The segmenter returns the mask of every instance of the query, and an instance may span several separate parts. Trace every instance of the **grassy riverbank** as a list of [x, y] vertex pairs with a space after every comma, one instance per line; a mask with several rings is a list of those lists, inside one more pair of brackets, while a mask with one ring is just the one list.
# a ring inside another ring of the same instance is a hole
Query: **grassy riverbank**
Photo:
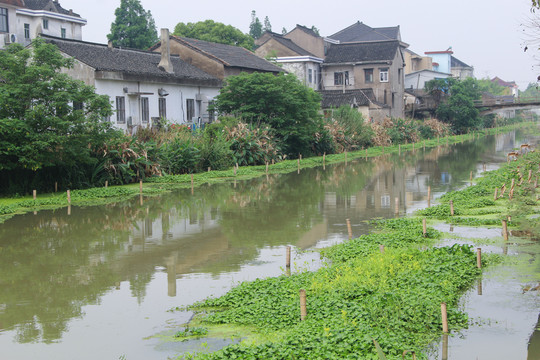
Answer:
[[[210, 359], [291, 359], [295, 358], [350, 359], [379, 359], [373, 340], [377, 341], [388, 358], [393, 359], [401, 358], [404, 351], [415, 352], [418, 357], [426, 359], [426, 347], [440, 336], [442, 331], [440, 304], [447, 303], [450, 331], [466, 327], [468, 323], [467, 315], [457, 307], [459, 298], [481, 272], [476, 266], [476, 254], [470, 246], [434, 247], [441, 234], [430, 228], [423, 237], [421, 217], [430, 217], [432, 222], [445, 221], [456, 224], [501, 226], [501, 221], [511, 216], [511, 225], [522, 230], [535, 232], [538, 228], [538, 219], [531, 215], [538, 213], [536, 179], [540, 163], [540, 153], [532, 153], [491, 172], [476, 180], [476, 184], [459, 191], [451, 192], [441, 197], [439, 205], [419, 211], [416, 217], [378, 222], [375, 232], [321, 251], [328, 264], [316, 272], [300, 272], [273, 278], [242, 283], [220, 298], [203, 301], [190, 307], [199, 313], [189, 327], [209, 338], [218, 338], [224, 334], [242, 339], [241, 343], [232, 345], [213, 353], [184, 354], [183, 358]], [[305, 321], [300, 321], [299, 289], [305, 289], [307, 296], [307, 316]], [[481, 260], [484, 267], [500, 261], [498, 255], [487, 255]], [[178, 340], [199, 336], [187, 330], [178, 332]], [[495, 187], [501, 188], [505, 184], [506, 190], [494, 200]], [[449, 200], [454, 202], [454, 216], [450, 214]], [[513, 178], [514, 190], [509, 197]], [[379, 248], [384, 245], [384, 254]]]
[[[295, 160], [287, 160], [268, 166], [268, 174], [295, 172], [299, 169], [313, 167], [348, 161], [359, 158], [368, 158], [388, 154], [422, 149], [424, 146], [428, 148], [446, 144], [453, 144], [469, 140], [481, 136], [513, 130], [517, 127], [530, 126], [532, 123], [524, 123], [493, 129], [488, 129], [475, 133], [428, 140], [413, 144], [397, 145], [386, 147], [375, 147], [348, 153], [334, 154], [323, 157], [314, 157], [303, 159], [299, 162]], [[68, 206], [67, 194], [65, 190], [54, 193], [37, 194], [36, 201], [32, 196], [0, 198], [0, 222], [16, 214], [42, 210], [60, 208]], [[95, 188], [71, 191], [71, 205], [78, 206], [97, 205], [110, 203], [129, 199], [140, 195], [139, 184], [132, 184], [120, 186], [111, 186], [107, 188]], [[193, 174], [193, 186], [196, 187], [202, 184], [229, 181], [233, 179], [242, 180], [266, 175], [266, 166], [240, 166], [236, 171], [232, 168], [224, 171], [215, 171]], [[142, 196], [150, 196], [181, 188], [188, 188], [192, 186], [190, 174], [147, 178], [143, 186]]]

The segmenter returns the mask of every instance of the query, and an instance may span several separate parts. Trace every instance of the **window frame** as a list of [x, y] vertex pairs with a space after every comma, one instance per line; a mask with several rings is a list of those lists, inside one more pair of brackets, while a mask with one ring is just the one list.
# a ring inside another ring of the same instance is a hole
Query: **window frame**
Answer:
[[308, 69], [308, 81], [311, 85], [313, 82], [313, 71], [312, 69]]
[[[375, 82], [374, 81], [374, 69], [372, 68], [366, 68], [368, 69], [364, 69], [364, 76], [365, 82], [366, 84]], [[370, 75], [370, 77], [367, 76]]]
[[159, 97], [158, 100], [158, 108], [159, 112], [158, 114], [160, 119], [166, 119], [167, 117], [167, 105], [166, 98], [164, 97]]
[[67, 39], [67, 32], [66, 28], [63, 28], [62, 26], [61, 31], [61, 38], [65, 39], [66, 37]]
[[142, 97], [140, 98], [141, 102], [141, 122], [144, 123], [148, 123], [150, 118], [149, 109], [149, 98], [147, 97]]
[[186, 99], [186, 117], [188, 122], [192, 121], [192, 118], [195, 117], [195, 99]]
[[[5, 30], [1, 28], [0, 27], [0, 32], [1, 32], [9, 33], [9, 12], [7, 8], [0, 7], [0, 19], [5, 19]], [[2, 23], [2, 21], [0, 21], [0, 26]]]
[[382, 82], [389, 82], [389, 68], [379, 68], [379, 81]]
[[23, 28], [24, 26], [24, 38], [27, 40], [31, 39], [30, 38], [30, 24], [28, 23], [24, 23]]
[[334, 84], [335, 86], [350, 85], [349, 80], [349, 71], [337, 71], [339, 72], [334, 72]]
[[42, 23], [43, 25], [43, 29], [48, 30], [49, 28], [49, 20], [44, 18]]
[[120, 124], [124, 124], [126, 123], [125, 102], [125, 97], [123, 96], [116, 96], [116, 115], [117, 123]]

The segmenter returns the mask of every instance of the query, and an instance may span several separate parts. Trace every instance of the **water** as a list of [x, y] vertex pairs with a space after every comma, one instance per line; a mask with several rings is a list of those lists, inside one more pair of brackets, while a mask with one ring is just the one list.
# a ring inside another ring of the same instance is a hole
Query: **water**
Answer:
[[[240, 281], [279, 275], [284, 271], [286, 245], [293, 245], [293, 269], [315, 269], [321, 264], [316, 249], [340, 242], [348, 237], [346, 219], [351, 220], [354, 237], [370, 231], [366, 220], [400, 216], [426, 206], [427, 186], [431, 186], [434, 197], [468, 184], [470, 170], [479, 175], [485, 165], [490, 171], [506, 160], [506, 152], [522, 143], [535, 141], [526, 135], [510, 133], [449, 146], [391, 155], [369, 160], [360, 159], [322, 168], [302, 170], [300, 174], [272, 175], [253, 180], [203, 186], [192, 192], [182, 190], [156, 197], [145, 198], [141, 205], [139, 199], [98, 207], [72, 207], [70, 215], [63, 209], [13, 217], [0, 226], [0, 346], [2, 359], [165, 359], [199, 344], [163, 342], [161, 338], [182, 329], [181, 325], [190, 319], [191, 312], [167, 312], [171, 308], [190, 304], [209, 296], [219, 296]], [[518, 323], [526, 329], [515, 336], [521, 340], [518, 359], [525, 359], [526, 344], [538, 316], [537, 305], [525, 311], [516, 311], [531, 321]], [[500, 297], [497, 292], [488, 295], [491, 288], [496, 289], [499, 282], [487, 273], [483, 299]], [[213, 339], [208, 345], [216, 348], [223, 345], [221, 340]], [[511, 300], [522, 281], [518, 279], [510, 295]], [[395, 198], [400, 201], [396, 215]], [[457, 348], [450, 337], [451, 349]], [[465, 359], [460, 355], [451, 359]]]

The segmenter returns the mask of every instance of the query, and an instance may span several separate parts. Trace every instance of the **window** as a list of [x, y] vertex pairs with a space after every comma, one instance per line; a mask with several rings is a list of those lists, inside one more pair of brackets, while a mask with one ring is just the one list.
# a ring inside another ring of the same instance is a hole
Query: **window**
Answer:
[[389, 81], [388, 76], [388, 68], [381, 68], [380, 70], [379, 68], [380, 82], [387, 82]]
[[117, 96], [116, 99], [116, 111], [117, 123], [122, 124], [126, 123], [125, 122], [125, 98], [122, 96]]
[[61, 28], [61, 38], [66, 38], [66, 30], [65, 28]]
[[365, 83], [373, 83], [373, 69], [364, 69], [365, 81]]
[[314, 83], [317, 84], [319, 83], [318, 78], [318, 72], [316, 68], [314, 71]]
[[30, 39], [30, 24], [25, 23], [24, 26], [24, 38], [26, 39]]
[[5, 8], [0, 8], [0, 32], [9, 32], [8, 21], [8, 10]]
[[334, 75], [334, 85], [349, 85], [349, 72], [347, 71], [343, 71], [345, 72], [335, 72]]
[[43, 19], [43, 29], [47, 29], [49, 28], [49, 24], [48, 19]]
[[195, 115], [195, 112], [194, 99], [186, 99], [186, 103], [187, 119], [190, 122]]
[[308, 81], [309, 83], [313, 83], [313, 71], [312, 69], [308, 69]]
[[147, 97], [141, 97], [141, 121], [144, 123], [148, 123], [149, 119], [149, 98]]
[[159, 117], [163, 119], [166, 119], [167, 115], [166, 114], [166, 98], [161, 97], [158, 99], [159, 113]]
[[402, 73], [402, 69], [398, 69], [398, 84], [401, 84]]
[[84, 109], [84, 105], [83, 102], [74, 101], [73, 104], [73, 109], [74, 111], [78, 110], [82, 110]]

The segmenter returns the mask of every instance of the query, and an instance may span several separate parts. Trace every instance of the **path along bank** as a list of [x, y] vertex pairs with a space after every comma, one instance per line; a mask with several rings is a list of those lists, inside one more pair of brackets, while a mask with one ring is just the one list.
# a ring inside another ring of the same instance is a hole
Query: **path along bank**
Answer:
[[454, 144], [484, 136], [513, 130], [517, 127], [533, 127], [535, 123], [520, 123], [511, 126], [489, 129], [468, 134], [451, 136], [423, 141], [416, 143], [374, 147], [353, 152], [295, 160], [287, 160], [266, 166], [249, 166], [234, 168], [224, 171], [211, 171], [203, 173], [165, 176], [148, 178], [143, 181], [142, 187], [140, 183], [127, 185], [75, 190], [60, 189], [56, 192], [32, 195], [18, 197], [0, 198], [0, 223], [13, 216], [13, 215], [49, 209], [67, 208], [68, 213], [72, 212], [69, 206], [78, 206], [101, 205], [125, 200], [139, 196], [143, 202], [145, 196], [151, 196], [161, 194], [179, 188], [192, 188], [193, 190], [202, 184], [231, 181], [232, 179], [241, 180], [263, 176], [267, 174], [288, 173], [311, 167], [322, 166], [334, 163], [345, 162], [358, 158], [370, 158], [385, 154], [398, 153], [425, 148], [434, 147], [445, 144]]
[[[424, 232], [422, 221], [425, 217], [429, 224], [444, 222], [459, 225], [501, 227], [505, 220], [510, 230], [520, 231], [524, 234], [537, 234], [539, 228], [537, 191], [540, 160], [540, 153], [535, 151], [477, 179], [476, 184], [459, 191], [451, 192], [438, 199], [439, 205], [418, 211], [414, 217], [381, 221], [373, 224], [373, 231], [369, 234], [323, 250], [322, 255], [329, 262], [318, 271], [310, 272], [297, 269], [278, 277], [241, 283], [224, 296], [194, 304], [190, 309], [196, 312], [194, 320], [178, 331], [170, 340], [183, 341], [198, 337], [209, 340], [228, 337], [242, 341], [213, 353], [200, 352], [193, 354], [183, 354], [178, 358], [217, 359], [267, 359], [297, 358], [354, 359], [413, 358], [426, 359], [431, 347], [443, 334], [442, 304], [446, 304], [449, 333], [468, 327], [470, 321], [459, 305], [459, 299], [482, 274], [483, 269], [507, 261], [503, 255], [482, 254], [479, 265], [477, 249], [469, 245], [440, 246], [444, 235], [430, 227]], [[300, 303], [301, 290], [305, 291], [306, 312], [302, 315]], [[506, 241], [502, 237], [493, 241]]]

